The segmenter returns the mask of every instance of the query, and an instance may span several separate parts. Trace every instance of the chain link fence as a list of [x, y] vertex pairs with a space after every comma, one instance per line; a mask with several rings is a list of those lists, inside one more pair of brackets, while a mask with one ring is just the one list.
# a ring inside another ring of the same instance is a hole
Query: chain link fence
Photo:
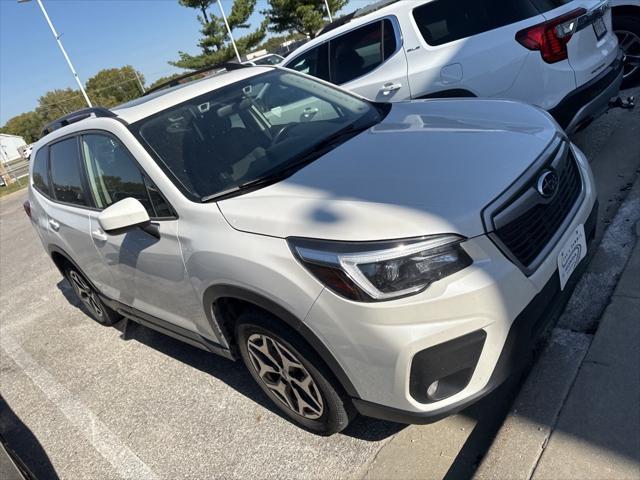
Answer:
[[8, 162], [0, 166], [0, 187], [5, 187], [15, 182], [20, 186], [26, 185], [29, 167], [29, 161], [26, 159], [21, 159]]

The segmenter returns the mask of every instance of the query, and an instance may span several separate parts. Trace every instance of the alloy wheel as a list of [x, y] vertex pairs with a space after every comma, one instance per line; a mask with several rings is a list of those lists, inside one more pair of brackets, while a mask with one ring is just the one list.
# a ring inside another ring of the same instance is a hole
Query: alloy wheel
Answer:
[[71, 281], [72, 286], [80, 299], [85, 305], [98, 319], [102, 319], [104, 316], [104, 312], [96, 293], [77, 272], [73, 270], [69, 270], [69, 278]]
[[626, 61], [623, 74], [625, 79], [629, 78], [637, 72], [640, 68], [640, 36], [633, 32], [625, 30], [615, 30], [619, 41], [620, 47], [624, 52], [626, 56]]
[[247, 349], [251, 363], [261, 381], [276, 398], [289, 409], [298, 415], [311, 420], [317, 420], [323, 415], [324, 407], [323, 399], [319, 389], [309, 372], [297, 357], [279, 341], [267, 335], [255, 333], [250, 336], [247, 341]]

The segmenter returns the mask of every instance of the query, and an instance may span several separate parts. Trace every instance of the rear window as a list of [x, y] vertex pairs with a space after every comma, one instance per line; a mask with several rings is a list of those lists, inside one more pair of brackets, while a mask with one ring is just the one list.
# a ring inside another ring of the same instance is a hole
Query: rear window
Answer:
[[36, 189], [46, 196], [50, 196], [48, 165], [48, 148], [46, 146], [38, 150], [38, 151], [34, 161], [33, 173], [33, 184]]
[[530, 0], [539, 10], [541, 13], [545, 13], [556, 8], [560, 7], [573, 2], [574, 0]]
[[[428, 45], [437, 46], [482, 33], [508, 25], [538, 15], [539, 11], [530, 0], [511, 0], [506, 2], [502, 0], [436, 0], [413, 9], [413, 15], [419, 30]], [[564, 0], [536, 0], [543, 2], [561, 2]]]

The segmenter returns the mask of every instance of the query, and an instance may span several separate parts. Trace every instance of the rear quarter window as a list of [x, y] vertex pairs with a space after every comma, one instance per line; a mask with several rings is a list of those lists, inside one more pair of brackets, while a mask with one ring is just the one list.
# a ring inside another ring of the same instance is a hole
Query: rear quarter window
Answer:
[[[419, 30], [425, 41], [432, 46], [437, 46], [486, 32], [539, 15], [540, 11], [530, 0], [458, 0], [454, 1], [446, 0], [436, 0], [420, 6], [413, 10], [413, 16]], [[559, 2], [563, 0], [543, 0]]]
[[33, 184], [35, 188], [47, 197], [51, 197], [48, 164], [48, 147], [46, 146], [40, 149], [39, 149], [34, 160], [33, 173], [32, 171], [33, 180]]

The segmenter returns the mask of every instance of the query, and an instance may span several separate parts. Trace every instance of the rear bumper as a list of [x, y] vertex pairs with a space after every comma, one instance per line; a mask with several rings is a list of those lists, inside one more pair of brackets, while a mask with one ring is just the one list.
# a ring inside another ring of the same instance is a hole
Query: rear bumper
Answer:
[[[500, 385], [511, 375], [522, 371], [531, 360], [535, 345], [548, 326], [555, 321], [564, 308], [587, 265], [584, 260], [563, 291], [560, 287], [559, 274], [554, 274], [542, 289], [516, 318], [512, 324], [496, 365], [489, 380], [484, 388], [456, 403], [450, 404], [440, 409], [426, 412], [413, 412], [380, 405], [360, 399], [353, 399], [353, 403], [360, 414], [389, 421], [410, 424], [422, 424], [433, 423], [458, 412], [488, 394]], [[598, 203], [596, 202], [585, 224], [585, 229], [590, 247], [595, 237], [597, 222]]]
[[616, 60], [597, 77], [566, 96], [557, 106], [550, 110], [551, 114], [562, 127], [570, 134], [575, 133], [581, 126], [606, 112], [611, 98], [618, 95], [623, 79], [624, 56], [621, 51]]

